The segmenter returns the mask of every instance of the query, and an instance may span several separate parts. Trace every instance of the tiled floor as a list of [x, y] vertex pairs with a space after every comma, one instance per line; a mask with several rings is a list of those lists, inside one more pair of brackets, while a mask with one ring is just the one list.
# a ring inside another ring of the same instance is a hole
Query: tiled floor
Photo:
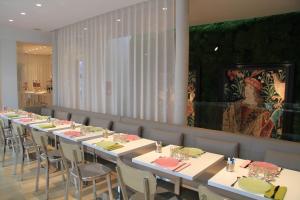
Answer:
[[[40, 190], [37, 192], [35, 192], [35, 183], [36, 163], [37, 162], [33, 161], [29, 163], [25, 161], [24, 176], [24, 180], [20, 182], [20, 165], [18, 166], [17, 175], [13, 175], [14, 167], [14, 159], [13, 155], [11, 151], [8, 151], [6, 158], [5, 165], [6, 166], [2, 167], [2, 162], [0, 162], [0, 200], [41, 200], [45, 199], [45, 178], [43, 169], [41, 170], [40, 183]], [[60, 200], [64, 199], [64, 193], [65, 185], [59, 172], [55, 172], [50, 175], [49, 199], [54, 200]], [[97, 188], [99, 199], [103, 200], [107, 199], [107, 193], [106, 182], [104, 181], [97, 184]], [[185, 200], [197, 200], [197, 193], [187, 190], [182, 190], [182, 194], [180, 199]], [[93, 199], [92, 187], [89, 187], [84, 190], [82, 199], [86, 200]], [[114, 196], [117, 200], [116, 178], [115, 173], [112, 178], [112, 182], [114, 189]], [[69, 199], [75, 199], [75, 189], [72, 187], [69, 191]], [[169, 199], [171, 200], [178, 199], [166, 194], [164, 199]], [[171, 187], [167, 184], [163, 184], [167, 188]], [[1, 159], [2, 157], [2, 151], [0, 151]]]

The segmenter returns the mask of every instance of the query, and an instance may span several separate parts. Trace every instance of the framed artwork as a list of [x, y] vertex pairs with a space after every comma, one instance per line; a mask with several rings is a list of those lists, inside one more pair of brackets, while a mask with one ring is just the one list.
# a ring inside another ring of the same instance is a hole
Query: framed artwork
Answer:
[[284, 104], [290, 101], [292, 96], [292, 85], [293, 75], [292, 71], [294, 67], [292, 64], [281, 64], [247, 65], [239, 64], [226, 69], [225, 68], [223, 86], [223, 98], [226, 103], [223, 113], [223, 117], [222, 130], [230, 132], [256, 136], [258, 137], [281, 138], [283, 133], [286, 132], [287, 120], [283, 110]]

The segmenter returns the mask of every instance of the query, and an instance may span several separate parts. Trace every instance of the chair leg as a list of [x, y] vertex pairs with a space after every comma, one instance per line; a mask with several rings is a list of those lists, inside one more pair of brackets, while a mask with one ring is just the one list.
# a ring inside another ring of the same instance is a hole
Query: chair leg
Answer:
[[106, 174], [106, 179], [108, 188], [109, 198], [111, 200], [113, 200], [112, 188], [110, 174], [108, 174], [107, 176]]
[[50, 198], [49, 197], [49, 163], [47, 159], [46, 161], [46, 199]]
[[14, 169], [14, 173], [12, 174], [16, 175], [17, 170], [18, 160], [19, 152], [15, 151], [15, 156]]
[[65, 190], [65, 195], [64, 199], [67, 200], [68, 200], [68, 191], [70, 183], [70, 178], [68, 173], [67, 176]]
[[27, 149], [26, 152], [27, 161], [30, 162], [29, 153]]
[[3, 150], [3, 154], [2, 163], [2, 167], [4, 167], [5, 160], [6, 148], [6, 143], [4, 140]]
[[60, 165], [62, 173], [62, 179], [65, 183], [66, 180], [64, 174], [64, 169], [63, 162], [61, 159], [60, 164]]
[[78, 197], [77, 195], [78, 200], [81, 200], [82, 192], [82, 184], [81, 180], [78, 179], [77, 186], [78, 184]]
[[35, 191], [37, 192], [39, 189], [39, 180], [40, 172], [41, 162], [40, 157], [41, 156], [37, 155], [37, 165], [36, 180], [36, 186]]
[[97, 198], [96, 186], [96, 182], [97, 181], [93, 180], [93, 190], [94, 200], [98, 199]]
[[25, 157], [24, 152], [22, 152], [22, 157], [21, 170], [21, 181], [23, 181], [24, 165], [24, 163]]

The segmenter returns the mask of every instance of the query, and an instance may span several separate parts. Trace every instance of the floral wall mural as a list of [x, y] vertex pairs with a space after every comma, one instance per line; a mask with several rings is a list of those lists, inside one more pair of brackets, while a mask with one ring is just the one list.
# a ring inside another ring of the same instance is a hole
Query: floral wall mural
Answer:
[[233, 69], [229, 69], [225, 70], [224, 89], [224, 98], [225, 102], [229, 102], [223, 113], [223, 130], [232, 132], [261, 137], [267, 137], [280, 138], [283, 132], [283, 107], [285, 100], [289, 95], [286, 88], [289, 78], [289, 71], [292, 66], [283, 65], [275, 67], [269, 66], [265, 67], [254, 66], [246, 66], [240, 65]]

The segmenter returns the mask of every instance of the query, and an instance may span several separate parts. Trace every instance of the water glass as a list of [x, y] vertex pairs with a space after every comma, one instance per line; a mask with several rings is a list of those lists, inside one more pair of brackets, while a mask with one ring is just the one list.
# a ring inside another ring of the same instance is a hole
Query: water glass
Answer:
[[156, 152], [158, 153], [162, 153], [162, 141], [156, 141]]

